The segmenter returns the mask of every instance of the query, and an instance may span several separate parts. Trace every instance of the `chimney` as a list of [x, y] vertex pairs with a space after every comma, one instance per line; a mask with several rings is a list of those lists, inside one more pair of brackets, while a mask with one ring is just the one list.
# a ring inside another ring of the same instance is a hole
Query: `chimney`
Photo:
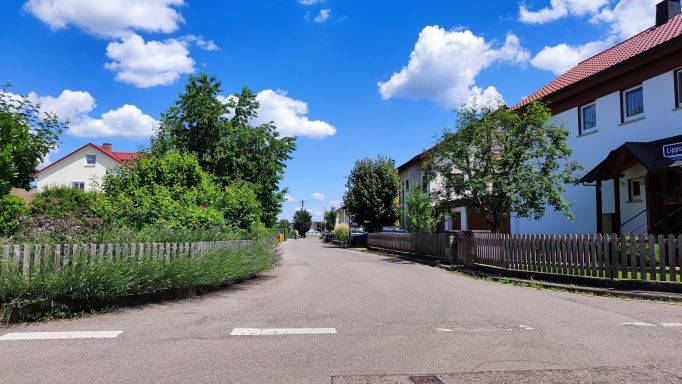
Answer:
[[112, 144], [110, 143], [103, 143], [102, 146], [103, 149], [107, 151], [112, 152]]
[[660, 26], [666, 23], [681, 13], [680, 0], [665, 0], [656, 5], [656, 27]]

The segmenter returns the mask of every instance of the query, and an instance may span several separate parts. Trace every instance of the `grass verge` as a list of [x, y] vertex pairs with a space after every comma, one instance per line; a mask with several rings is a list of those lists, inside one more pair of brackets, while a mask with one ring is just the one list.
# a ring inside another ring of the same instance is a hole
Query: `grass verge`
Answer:
[[252, 277], [273, 267], [280, 257], [271, 238], [252, 241], [250, 246], [217, 250], [198, 258], [177, 258], [169, 261], [154, 259], [130, 260], [104, 260], [94, 264], [81, 262], [60, 271], [49, 270], [41, 271], [24, 278], [19, 268], [11, 268], [3, 272], [0, 278], [0, 319], [4, 322], [17, 319], [17, 314], [27, 313], [27, 316], [19, 316], [21, 320], [37, 320], [53, 317], [69, 317], [101, 310], [109, 310], [124, 297], [147, 295], [177, 290], [226, 286]]

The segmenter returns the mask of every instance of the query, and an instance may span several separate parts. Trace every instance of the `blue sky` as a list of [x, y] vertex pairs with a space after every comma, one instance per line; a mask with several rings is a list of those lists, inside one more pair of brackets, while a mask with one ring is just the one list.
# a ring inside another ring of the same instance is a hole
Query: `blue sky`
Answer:
[[435, 134], [454, 123], [454, 109], [473, 99], [500, 98], [512, 105], [574, 64], [654, 24], [654, 0], [578, 0], [474, 1], [430, 0], [423, 1], [289, 0], [210, 1], [202, 0], [108, 0], [100, 4], [91, 0], [12, 0], [0, 2], [2, 25], [0, 81], [12, 81], [11, 92], [29, 95], [48, 109], [73, 121], [58, 150], [48, 156], [52, 161], [88, 142], [113, 142], [115, 150], [131, 151], [147, 141], [160, 114], [174, 102], [189, 73], [206, 71], [221, 78], [225, 98], [247, 85], [260, 94], [262, 120], [274, 120], [283, 133], [298, 136], [298, 147], [281, 186], [287, 187], [292, 201], [286, 203], [281, 217], [290, 217], [302, 199], [316, 215], [342, 197], [346, 176], [357, 158], [387, 155], [400, 164], [434, 143]]

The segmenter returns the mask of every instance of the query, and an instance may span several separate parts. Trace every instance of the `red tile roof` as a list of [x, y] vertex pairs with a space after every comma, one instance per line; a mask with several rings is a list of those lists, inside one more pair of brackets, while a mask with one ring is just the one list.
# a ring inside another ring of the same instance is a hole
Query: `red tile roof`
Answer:
[[661, 26], [650, 28], [594, 56], [583, 61], [539, 90], [515, 105], [514, 110], [541, 99], [567, 87], [605, 71], [612, 67], [682, 35], [682, 13]]
[[98, 150], [111, 158], [122, 165], [127, 166], [131, 160], [137, 157], [138, 155], [137, 153], [125, 152], [112, 152], [105, 149], [101, 146], [95, 144], [89, 143], [81, 147], [41, 169], [32, 175], [34, 177], [64, 160], [74, 154], [78, 152], [87, 147], [92, 147]]

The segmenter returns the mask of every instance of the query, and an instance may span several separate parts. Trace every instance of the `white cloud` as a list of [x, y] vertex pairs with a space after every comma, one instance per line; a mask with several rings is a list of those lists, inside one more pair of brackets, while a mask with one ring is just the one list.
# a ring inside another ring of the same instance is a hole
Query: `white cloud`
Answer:
[[655, 5], [661, 0], [621, 0], [612, 8], [606, 8], [593, 20], [596, 22], [608, 22], [611, 26], [611, 33], [621, 39], [626, 39], [650, 27], [654, 26], [655, 22]]
[[288, 194], [286, 194], [285, 197], [285, 201], [290, 203], [298, 201], [294, 198], [294, 197]]
[[184, 36], [180, 40], [188, 42], [193, 43], [202, 50], [211, 51], [219, 50], [220, 48], [215, 44], [213, 40], [205, 40], [203, 36], [189, 35]]
[[158, 122], [150, 116], [145, 114], [137, 107], [133, 105], [126, 104], [119, 108], [103, 113], [99, 119], [86, 116], [71, 125], [68, 132], [71, 135], [81, 137], [107, 137], [144, 138], [149, 137], [153, 134]]
[[609, 36], [605, 39], [589, 42], [585, 44], [572, 45], [565, 43], [545, 47], [535, 56], [531, 62], [534, 67], [551, 71], [559, 75], [568, 70], [583, 60], [596, 54], [623, 40], [628, 38], [654, 25], [655, 17], [655, 5], [661, 0], [619, 0], [615, 6], [610, 7], [608, 1], [602, 0], [552, 0], [550, 8], [545, 8], [535, 12], [528, 11], [522, 4], [520, 8], [520, 17], [522, 21], [529, 23], [542, 23], [552, 21], [565, 16], [580, 16], [591, 15], [590, 22], [594, 24], [605, 23], [609, 26]]
[[327, 197], [323, 194], [318, 192], [316, 192], [312, 194], [312, 198], [317, 201], [324, 201], [326, 198]]
[[610, 47], [613, 43], [612, 38], [607, 40], [597, 41], [589, 43], [583, 45], [571, 46], [567, 44], [561, 44], [550, 47], [546, 46], [532, 59], [531, 64], [537, 68], [551, 71], [558, 75], [562, 74], [570, 69], [578, 63]]
[[80, 91], [64, 90], [58, 97], [48, 96], [40, 96], [33, 92], [28, 93], [28, 99], [35, 104], [40, 104], [41, 113], [51, 113], [56, 115], [60, 120], [64, 121], [68, 120], [71, 121], [93, 110], [96, 106], [95, 100], [89, 92]]
[[512, 34], [508, 35], [502, 48], [494, 48], [493, 44], [467, 30], [446, 30], [437, 26], [427, 26], [421, 32], [407, 65], [398, 72], [393, 74], [388, 81], [377, 83], [383, 100], [398, 97], [417, 99], [426, 98], [448, 107], [457, 107], [470, 102], [472, 98], [500, 97], [499, 92], [492, 86], [484, 90], [476, 86], [475, 79], [481, 71], [498, 62], [505, 62], [515, 64], [522, 64], [528, 61], [530, 56], [528, 51], [521, 47], [518, 37]]
[[326, 0], [298, 0], [298, 1], [300, 4], [308, 6], [313, 5], [324, 2]]
[[331, 16], [331, 10], [329, 9], [321, 9], [319, 13], [313, 20], [317, 23], [323, 23], [327, 21]]
[[304, 136], [316, 138], [324, 138], [329, 136], [333, 136], [336, 132], [336, 128], [327, 122], [319, 120], [310, 120], [308, 116], [308, 103], [288, 97], [286, 93], [282, 91], [265, 90], [257, 93], [257, 99], [260, 104], [258, 112], [258, 117], [252, 121], [256, 124], [265, 124], [270, 122], [274, 122], [279, 132], [286, 136]]
[[144, 88], [159, 85], [168, 85], [174, 83], [182, 74], [193, 73], [195, 62], [190, 56], [185, 42], [177, 39], [168, 39], [164, 41], [152, 41], [146, 42], [140, 35], [132, 34], [112, 43], [107, 46], [107, 55], [112, 61], [105, 64], [105, 68], [116, 72], [116, 80], [131, 84], [137, 87]]
[[536, 11], [531, 11], [522, 3], [519, 8], [520, 18], [522, 22], [530, 24], [541, 24], [557, 20], [564, 17], [571, 16], [581, 17], [587, 15], [596, 15], [601, 9], [609, 4], [609, 0], [551, 0], [550, 6]]
[[183, 21], [182, 15], [174, 8], [184, 4], [184, 0], [108, 0], [104, 1], [82, 0], [28, 0], [23, 8], [48, 25], [54, 30], [62, 29], [72, 25], [94, 35], [106, 37], [123, 37], [133, 30], [168, 33], [175, 32]]
[[63, 90], [59, 96], [41, 96], [32, 91], [28, 95], [28, 99], [32, 102], [40, 105], [41, 113], [53, 113], [62, 121], [69, 120], [67, 133], [72, 136], [83, 137], [109, 137], [113, 136], [129, 138], [145, 138], [151, 136], [158, 123], [153, 117], [144, 114], [137, 106], [126, 104], [119, 108], [110, 110], [104, 113], [98, 118], [94, 118], [89, 115], [96, 107], [96, 102], [94, 98], [89, 92], [81, 91]]
[[322, 219], [324, 214], [322, 210], [316, 209], [311, 212], [313, 219], [317, 219], [318, 221]]
[[337, 199], [335, 200], [330, 201], [330, 207], [333, 207], [337, 209], [343, 206], [343, 200]]

